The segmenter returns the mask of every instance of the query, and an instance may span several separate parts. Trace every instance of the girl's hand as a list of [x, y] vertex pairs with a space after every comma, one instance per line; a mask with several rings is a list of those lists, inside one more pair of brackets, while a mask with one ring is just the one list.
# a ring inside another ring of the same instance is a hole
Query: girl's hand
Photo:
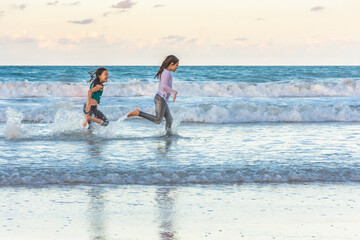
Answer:
[[88, 113], [90, 110], [90, 105], [88, 103], [85, 108], [85, 112]]
[[173, 97], [173, 102], [175, 102], [177, 94], [179, 93], [177, 92], [176, 92]]

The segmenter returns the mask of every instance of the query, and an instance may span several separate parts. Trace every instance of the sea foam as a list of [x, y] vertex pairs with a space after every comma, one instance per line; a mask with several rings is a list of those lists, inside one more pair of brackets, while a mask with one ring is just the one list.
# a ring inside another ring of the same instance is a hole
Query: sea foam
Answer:
[[[297, 80], [259, 83], [243, 82], [192, 82], [180, 81], [174, 82], [174, 88], [179, 92], [179, 96], [227, 97], [311, 97], [334, 96], [360, 96], [360, 80], [345, 79], [335, 82]], [[85, 97], [89, 86], [85, 83], [63, 82], [40, 82], [18, 81], [16, 82], [0, 82], [0, 91], [2, 92], [0, 99], [15, 98], [40, 97]], [[141, 81], [137, 79], [122, 83], [115, 82], [106, 84], [106, 90], [102, 96], [117, 97], [152, 96], [157, 88], [159, 82], [153, 81]]]

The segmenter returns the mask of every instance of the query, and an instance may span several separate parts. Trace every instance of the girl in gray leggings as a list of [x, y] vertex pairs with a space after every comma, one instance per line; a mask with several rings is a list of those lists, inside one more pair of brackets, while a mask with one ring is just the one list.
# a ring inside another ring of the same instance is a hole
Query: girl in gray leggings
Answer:
[[159, 83], [159, 87], [157, 92], [154, 98], [156, 116], [143, 112], [137, 109], [127, 114], [127, 117], [138, 116], [142, 117], [151, 121], [157, 124], [161, 123], [165, 116], [166, 121], [166, 125], [165, 127], [167, 132], [170, 132], [172, 123], [172, 118], [167, 103], [171, 94], [173, 95], [173, 102], [175, 101], [178, 92], [172, 89], [172, 77], [170, 71], [175, 72], [178, 68], [179, 63], [179, 59], [172, 55], [170, 55], [165, 58], [155, 77], [160, 79]]

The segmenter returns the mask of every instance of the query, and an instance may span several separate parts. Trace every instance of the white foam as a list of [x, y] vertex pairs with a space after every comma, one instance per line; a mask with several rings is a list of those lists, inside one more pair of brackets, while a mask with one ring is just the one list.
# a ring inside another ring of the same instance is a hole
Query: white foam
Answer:
[[307, 168], [300, 166], [276, 166], [265, 170], [262, 166], [255, 166], [239, 168], [234, 167], [228, 170], [218, 166], [213, 166], [206, 169], [202, 168], [183, 169], [179, 168], [175, 169], [169, 168], [162, 169], [146, 168], [135, 169], [123, 168], [119, 165], [116, 169], [104, 168], [100, 170], [96, 168], [67, 167], [66, 169], [59, 168], [53, 169], [18, 168], [8, 169], [0, 171], [0, 185], [20, 185], [65, 184], [118, 184], [122, 185], [131, 184], [141, 184], [145, 185], [160, 184], [216, 184], [239, 183], [284, 183], [325, 182], [360, 182], [360, 173], [358, 168], [346, 167], [342, 167], [332, 168], [331, 166], [318, 168], [315, 166], [307, 166]]
[[[256, 122], [326, 122], [330, 121], [335, 122], [360, 122], [360, 108], [352, 102], [343, 102], [339, 101], [335, 105], [313, 101], [304, 103], [298, 102], [286, 104], [282, 104], [269, 102], [257, 102], [239, 101], [231, 103], [216, 103], [202, 104], [194, 103], [194, 105], [189, 105], [175, 104], [170, 107], [174, 122], [174, 126], [178, 125], [182, 122], [205, 123], [233, 123]], [[62, 107], [59, 109], [49, 109], [45, 106], [32, 109], [28, 109], [22, 116], [22, 120], [27, 121], [34, 122], [55, 123], [55, 127], [59, 132], [62, 128], [77, 130], [82, 127], [82, 123], [84, 119], [81, 107]], [[133, 118], [127, 119], [126, 114], [131, 110], [139, 106], [128, 106], [119, 108], [113, 107], [101, 106], [100, 109], [111, 122], [133, 121]], [[155, 115], [153, 103], [149, 101], [149, 104], [140, 108], [145, 112]], [[0, 113], [0, 122], [4, 122], [8, 119], [5, 113]]]
[[200, 106], [189, 107], [181, 106], [173, 106], [172, 111], [174, 118], [184, 122], [217, 123], [233, 123], [256, 122], [325, 122], [329, 121], [350, 122], [360, 122], [360, 110], [357, 108], [339, 104], [334, 106], [308, 105], [303, 105], [283, 106], [262, 104], [242, 103], [232, 103], [232, 104], [221, 106], [214, 104], [206, 107]]
[[124, 115], [124, 116], [118, 119], [117, 122], [117, 123], [121, 123], [122, 122], [126, 119], [127, 119], [127, 115]]
[[[329, 96], [360, 96], [360, 80], [345, 79], [338, 82], [310, 81], [302, 81], [302, 80], [286, 82], [250, 83], [242, 82], [174, 82], [174, 88], [183, 96], [223, 97], [306, 97]], [[0, 99], [15, 98], [38, 97], [84, 97], [89, 87], [86, 83], [43, 82], [30, 82], [26, 81], [22, 82], [18, 82], [0, 82], [0, 91], [2, 92]], [[106, 84], [105, 90], [103, 95], [110, 97], [153, 96], [157, 88], [158, 81], [149, 82], [149, 81], [144, 82], [137, 80], [132, 80], [124, 83], [111, 82]]]
[[62, 108], [57, 111], [55, 115], [53, 124], [51, 124], [51, 129], [53, 133], [71, 133], [73, 132], [82, 131], [84, 128], [82, 124], [84, 119], [84, 114], [83, 114], [79, 111], [74, 111], [64, 108]]
[[6, 125], [4, 130], [4, 134], [5, 138], [10, 139], [17, 138], [21, 138], [23, 134], [23, 130], [21, 124], [23, 117], [22, 113], [18, 112], [17, 112], [11, 108], [7, 108], [6, 112], [7, 122], [6, 120]]

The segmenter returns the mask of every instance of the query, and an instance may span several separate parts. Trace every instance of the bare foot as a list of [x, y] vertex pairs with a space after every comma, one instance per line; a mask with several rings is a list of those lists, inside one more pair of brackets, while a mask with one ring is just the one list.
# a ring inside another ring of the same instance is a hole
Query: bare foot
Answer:
[[138, 109], [135, 110], [127, 114], [127, 117], [138, 116], [139, 116], [139, 114], [140, 110]]
[[83, 123], [83, 127], [87, 127], [86, 126], [88, 122], [88, 116], [89, 115], [85, 114], [85, 119]]

